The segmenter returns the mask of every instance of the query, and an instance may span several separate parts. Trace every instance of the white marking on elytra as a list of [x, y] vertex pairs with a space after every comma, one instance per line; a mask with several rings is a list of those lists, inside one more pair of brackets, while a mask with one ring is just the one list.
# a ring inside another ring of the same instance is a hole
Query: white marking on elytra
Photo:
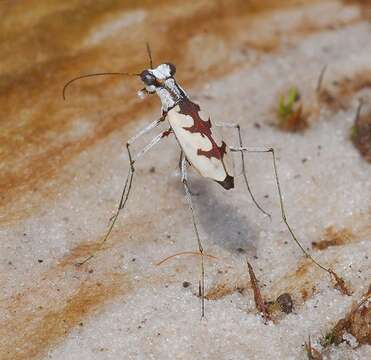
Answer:
[[[337, 286], [342, 280], [332, 269], [324, 267], [316, 261], [300, 243], [288, 222], [285, 212], [278, 174], [275, 153], [273, 148], [256, 149], [244, 147], [239, 124], [213, 124], [210, 116], [191, 100], [186, 92], [179, 86], [174, 77], [176, 70], [174, 64], [164, 63], [153, 69], [151, 52], [147, 43], [147, 50], [150, 61], [150, 68], [138, 73], [117, 73], [113, 72], [82, 75], [67, 82], [63, 89], [63, 99], [67, 88], [74, 80], [101, 75], [116, 75], [139, 76], [146, 86], [137, 94], [141, 95], [157, 93], [161, 101], [161, 117], [150, 124], [128, 140], [126, 145], [129, 161], [129, 171], [125, 181], [118, 207], [110, 222], [107, 232], [99, 244], [98, 249], [77, 265], [82, 265], [94, 257], [96, 252], [100, 250], [109, 237], [121, 211], [125, 208], [130, 194], [134, 177], [136, 161], [156, 145], [165, 137], [174, 134], [181, 150], [180, 171], [186, 197], [191, 213], [193, 226], [198, 246], [201, 262], [200, 296], [201, 300], [201, 314], [204, 318], [205, 279], [204, 259], [205, 255], [199, 234], [187, 173], [187, 165], [192, 165], [202, 177], [211, 179], [217, 182], [226, 190], [234, 189], [234, 177], [230, 152], [239, 152], [241, 156], [242, 170], [244, 181], [251, 199], [260, 211], [270, 217], [268, 213], [263, 210], [253, 195], [248, 182], [244, 158], [244, 153], [267, 153], [272, 155], [273, 171], [277, 188], [282, 218], [292, 238], [302, 251], [312, 262], [335, 278]], [[136, 155], [132, 155], [130, 147], [137, 139], [160, 125], [164, 120], [168, 122], [169, 128], [156, 136], [140, 151]], [[227, 146], [218, 130], [219, 127], [234, 128], [238, 131], [238, 146]]]

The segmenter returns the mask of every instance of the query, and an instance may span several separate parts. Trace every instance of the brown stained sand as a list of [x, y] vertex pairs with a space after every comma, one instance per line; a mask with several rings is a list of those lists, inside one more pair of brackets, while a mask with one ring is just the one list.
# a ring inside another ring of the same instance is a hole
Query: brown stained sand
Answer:
[[329, 247], [334, 246], [339, 246], [344, 245], [358, 241], [366, 236], [370, 233], [371, 229], [371, 225], [369, 219], [371, 212], [371, 208], [369, 211], [357, 213], [349, 217], [347, 221], [348, 226], [338, 230], [335, 226], [329, 226], [324, 229], [324, 233], [321, 239], [317, 241], [312, 242], [312, 248], [319, 250], [325, 250]]
[[218, 300], [224, 298], [225, 296], [233, 294], [235, 292], [243, 293], [246, 289], [246, 285], [239, 284], [223, 283], [223, 282], [217, 284], [209, 289], [205, 295], [206, 300]]
[[342, 109], [346, 109], [349, 105], [352, 97], [362, 90], [366, 89], [371, 90], [371, 68], [366, 68], [356, 72], [352, 74], [343, 74], [339, 77], [332, 80], [332, 86], [323, 86], [319, 94], [319, 99], [321, 103], [327, 105], [331, 110], [336, 111]]
[[[263, 317], [267, 320], [269, 319], [274, 321], [276, 324], [283, 316], [283, 314], [288, 314], [292, 312], [293, 308], [293, 301], [290, 294], [286, 293], [282, 293], [276, 300], [271, 301], [263, 300], [262, 296], [258, 296], [256, 306], [259, 312], [263, 313]], [[234, 284], [230, 282], [224, 282], [218, 283], [209, 289], [204, 297], [208, 300], [212, 300], [213, 301], [222, 299], [226, 296], [230, 295], [237, 292], [246, 296], [250, 297], [250, 293], [246, 292], [246, 289], [251, 288], [254, 294], [261, 291], [257, 286], [256, 277], [255, 280], [249, 284], [244, 284], [240, 283]], [[264, 309], [264, 313], [259, 310]]]
[[267, 301], [262, 295], [258, 284], [258, 280], [250, 263], [248, 261], [247, 265], [250, 282], [239, 280], [235, 281], [231, 280], [224, 280], [217, 283], [213, 286], [209, 288], [205, 296], [206, 300], [219, 300], [227, 296], [237, 292], [243, 295], [250, 296], [246, 291], [248, 289], [252, 289], [254, 296], [256, 308], [261, 312], [266, 320], [270, 319], [270, 315], [274, 315], [274, 321], [281, 317], [279, 313], [288, 313], [292, 312], [293, 306], [293, 301], [289, 293], [282, 293], [274, 301]]
[[[120, 70], [124, 61], [125, 71], [136, 71], [146, 66], [148, 60], [144, 56], [144, 45], [136, 44], [150, 32], [151, 25], [142, 24], [143, 28], [136, 38], [123, 39], [110, 38], [98, 47], [86, 48], [76, 51], [86, 36], [87, 30], [94, 30], [101, 22], [103, 16], [108, 17], [118, 9], [110, 4], [104, 9], [99, 6], [90, 7], [88, 11], [77, 3], [66, 9], [49, 10], [51, 14], [50, 19], [45, 15], [36, 25], [32, 22], [34, 42], [41, 41], [34, 47], [25, 47], [23, 41], [19, 43], [12, 40], [13, 36], [18, 39], [17, 32], [6, 26], [12, 16], [17, 20], [19, 15], [16, 7], [4, 6], [8, 13], [8, 21], [4, 25], [9, 43], [4, 41], [14, 53], [29, 51], [40, 48], [45, 54], [43, 65], [28, 63], [26, 67], [19, 64], [18, 71], [12, 72], [10, 60], [8, 65], [3, 54], [3, 65], [9, 72], [2, 83], [0, 90], [0, 98], [3, 126], [0, 153], [5, 170], [0, 187], [2, 195], [0, 202], [4, 207], [15, 198], [40, 185], [57, 174], [62, 167], [82, 151], [119, 128], [125, 123], [138, 117], [148, 111], [148, 107], [129, 102], [127, 106], [119, 105], [123, 98], [116, 96], [114, 102], [104, 98], [104, 109], [113, 104], [111, 113], [99, 119], [100, 127], [90, 134], [73, 142], [67, 142], [57, 135], [67, 132], [78, 113], [89, 119], [89, 114], [102, 110], [102, 104], [94, 105], [95, 101], [86, 101], [81, 90], [77, 108], [74, 100], [74, 112], [60, 99], [60, 92], [64, 82], [78, 73], [94, 68], [104, 69], [107, 58], [113, 59], [107, 67]], [[210, 25], [211, 18], [208, 7], [203, 11], [198, 11], [196, 15], [191, 12], [176, 16], [170, 21], [166, 21], [164, 30], [162, 43], [154, 43], [154, 56], [161, 59], [168, 58], [182, 66], [182, 54], [172, 47], [162, 45], [177, 41], [186, 44], [190, 37], [189, 30], [191, 14], [194, 27]], [[103, 82], [93, 81], [81, 83], [80, 87], [86, 91], [99, 84], [104, 87], [106, 94], [118, 82], [109, 77]], [[151, 12], [151, 18], [154, 23], [162, 17], [161, 11], [145, 8]], [[135, 94], [135, 88], [132, 80], [127, 93]], [[29, 59], [36, 58], [32, 54], [19, 57]], [[71, 14], [79, 14], [78, 18], [70, 17]], [[43, 147], [43, 152], [39, 152], [36, 148]], [[115, 115], [121, 113], [119, 122]], [[223, 22], [218, 21], [220, 31]], [[73, 43], [68, 37], [73, 34]], [[24, 112], [31, 107], [33, 112]], [[43, 8], [39, 2], [37, 9]], [[77, 25], [79, 32], [73, 30]], [[66, 27], [73, 31], [64, 31]], [[225, 63], [222, 70], [227, 70]], [[28, 156], [24, 157], [26, 148]], [[55, 23], [55, 17], [60, 20]], [[124, 42], [118, 46], [117, 42]], [[29, 35], [26, 30], [23, 34]]]
[[[315, 285], [318, 274], [321, 270], [308, 259], [303, 258], [294, 272], [286, 274], [283, 278], [279, 279], [272, 287], [267, 289], [268, 294], [267, 297], [271, 299], [277, 298], [282, 294], [287, 293], [291, 295], [298, 306], [314, 296], [318, 291]], [[331, 246], [335, 246], [344, 245], [362, 238], [370, 233], [369, 216], [370, 212], [364, 213], [356, 214], [349, 218], [349, 222], [353, 224], [358, 224], [354, 231], [347, 228], [338, 230], [334, 227], [330, 226], [325, 229], [323, 238], [319, 241], [313, 243], [313, 248], [320, 250], [324, 250]], [[207, 295], [210, 300], [217, 300], [236, 291], [242, 292], [247, 287], [240, 284], [220, 283], [209, 290]], [[348, 296], [351, 292], [348, 285], [339, 277], [336, 281], [335, 286], [339, 291]]]
[[[315, 280], [319, 272], [324, 273], [323, 269], [321, 269], [312, 261], [310, 259], [304, 258], [295, 272], [285, 275], [283, 279], [280, 280], [278, 290], [276, 286], [273, 287], [274, 291], [273, 293], [277, 295], [277, 291], [281, 291], [278, 294], [286, 292], [290, 294], [295, 298], [301, 298], [301, 300], [305, 301], [316, 293]], [[333, 283], [334, 288], [341, 292], [344, 295], [350, 296], [352, 292], [349, 286], [344, 279], [332, 270], [330, 265], [329, 270], [329, 274]]]
[[206, 300], [217, 300], [222, 298], [235, 292], [236, 291], [236, 287], [230, 286], [229, 284], [221, 283], [209, 289], [205, 295]]
[[[210, 45], [223, 43], [225, 50], [217, 54], [228, 54], [228, 49], [246, 48], [246, 44], [259, 44], [259, 51], [269, 51], [279, 46], [279, 38], [264, 35], [263, 39], [249, 38], [249, 32], [236, 32], [236, 28], [249, 26], [258, 20], [263, 28], [271, 13], [286, 7], [306, 5], [309, 1], [268, 1], [262, 6], [260, 1], [235, 1], [226, 5], [204, 1], [194, 7], [190, 5], [182, 12], [177, 11], [178, 2], [163, 1], [155, 6], [149, 1], [143, 2], [140, 7], [135, 1], [119, 3], [112, 1], [101, 3], [72, 1], [65, 5], [31, 1], [20, 5], [10, 2], [3, 2], [0, 9], [6, 16], [0, 27], [3, 37], [0, 42], [2, 53], [1, 67], [3, 71], [0, 93], [0, 107], [2, 126], [0, 153], [3, 172], [0, 182], [0, 205], [3, 209], [2, 222], [15, 221], [21, 217], [36, 212], [41, 201], [54, 196], [55, 190], [47, 185], [52, 179], [58, 183], [54, 188], [67, 185], [70, 179], [63, 171], [63, 167], [82, 152], [121, 128], [128, 122], [136, 120], [156, 104], [152, 101], [139, 105], [133, 95], [140, 84], [133, 80], [107, 78], [103, 80], [87, 81], [71, 90], [71, 101], [65, 104], [61, 100], [60, 92], [65, 81], [79, 74], [99, 70], [116, 70], [137, 71], [147, 65], [148, 60], [145, 56], [144, 45], [148, 35], [161, 23], [161, 37], [151, 40], [155, 60], [170, 59], [183, 69], [181, 80], [185, 85], [224, 75], [245, 62], [233, 62], [227, 57], [208, 59], [209, 63], [200, 63], [191, 45], [192, 39], [198, 36]], [[101, 43], [91, 46], [84, 44], [91, 34], [119, 14], [124, 15], [126, 11], [143, 11], [148, 21], [128, 24], [124, 31], [125, 37], [114, 33], [103, 39]], [[88, 133], [69, 140], [66, 135], [77, 121], [77, 117], [84, 117], [93, 127]], [[125, 83], [125, 90], [118, 91], [118, 85]], [[181, 49], [167, 44], [182, 44]], [[206, 70], [201, 72], [194, 71], [198, 67]], [[26, 6], [32, 7], [32, 12], [27, 12]], [[17, 200], [21, 202], [23, 206], [17, 206]], [[17, 53], [17, 62], [13, 55]], [[26, 12], [29, 16], [23, 17]]]
[[311, 286], [313, 287], [311, 289], [305, 288], [300, 289], [301, 299], [302, 297], [303, 302], [307, 301], [309, 299], [314, 296], [317, 291], [315, 286]]
[[316, 242], [312, 242], [312, 248], [319, 250], [324, 250], [331, 246], [337, 246], [346, 244], [350, 242], [355, 239], [355, 236], [350, 229], [344, 228], [346, 229], [337, 230], [334, 226], [330, 226], [325, 229], [324, 235], [322, 240]]
[[310, 260], [305, 258], [300, 261], [297, 269], [293, 272], [287, 274], [282, 278], [275, 282], [275, 283], [269, 290], [270, 297], [274, 298], [278, 296], [283, 293], [289, 293], [292, 297], [296, 305], [299, 305], [303, 303], [313, 296], [317, 291], [315, 287], [315, 283], [316, 275], [319, 270], [315, 266]]
[[[27, 360], [38, 359], [47, 353], [48, 349], [66, 337], [74, 327], [82, 324], [91, 316], [102, 310], [104, 305], [117, 296], [126, 294], [132, 289], [127, 275], [114, 273], [103, 274], [102, 281], [97, 280], [96, 275], [94, 277], [82, 276], [74, 290], [69, 289], [74, 284], [65, 285], [58, 289], [50, 288], [54, 282], [61, 284], [63, 273], [55, 267], [47, 274], [45, 279], [34, 288], [27, 289], [24, 293], [18, 294], [9, 299], [8, 310], [11, 315], [10, 319], [1, 324], [0, 329], [2, 344], [0, 351], [0, 359]], [[35, 303], [36, 298], [39, 302]]]
[[361, 7], [362, 9], [361, 13], [363, 18], [366, 20], [370, 20], [371, 18], [371, 4], [370, 0], [343, 0], [343, 1], [346, 5], [350, 4], [353, 5], [357, 5]]
[[99, 249], [99, 242], [95, 242], [93, 243], [82, 243], [70, 250], [69, 254], [61, 259], [58, 263], [58, 266], [62, 268], [68, 265], [75, 265], [77, 264], [85, 258], [86, 258], [96, 251], [98, 250], [102, 250], [104, 249]]
[[[295, 272], [287, 274], [284, 278], [280, 279], [273, 287], [267, 289], [268, 294], [267, 297], [271, 299], [277, 298], [275, 301], [267, 302], [271, 309], [273, 304], [278, 306], [273, 307], [276, 310], [283, 311], [280, 304], [282, 295], [289, 294], [292, 303], [291, 294], [296, 299], [295, 303], [299, 304], [306, 301], [317, 293], [317, 290], [314, 284], [315, 275], [312, 268], [315, 265], [309, 260], [303, 259]], [[220, 282], [209, 289], [205, 296], [206, 299], [211, 300], [218, 300], [223, 298], [228, 295], [235, 293], [233, 292], [245, 293], [245, 290], [251, 286], [247, 286], [241, 282], [234, 283], [230, 282]]]
[[[82, 243], [71, 249], [69, 253], [62, 258], [57, 260], [46, 272], [41, 274], [36, 284], [21, 291], [8, 298], [1, 300], [1, 306], [9, 313], [9, 319], [0, 323], [0, 359], [31, 360], [41, 358], [48, 350], [64, 340], [73, 329], [84, 324], [89, 318], [103, 311], [106, 304], [111, 303], [115, 298], [128, 296], [133, 290], [130, 275], [126, 273], [109, 270], [102, 271], [96, 270], [92, 271], [88, 265], [80, 267], [75, 265], [96, 249], [101, 238], [97, 238], [94, 243]], [[149, 276], [146, 280], [153, 286], [157, 283], [163, 284], [165, 278]], [[143, 231], [150, 232], [150, 222]], [[116, 239], [112, 238], [109, 246], [115, 243]], [[116, 265], [111, 258], [111, 269]], [[141, 220], [142, 227], [147, 224]], [[183, 273], [185, 269], [183, 268], [178, 271]], [[175, 279], [167, 279], [169, 283]], [[105, 262], [100, 257], [99, 262]], [[97, 256], [103, 256], [99, 252]]]

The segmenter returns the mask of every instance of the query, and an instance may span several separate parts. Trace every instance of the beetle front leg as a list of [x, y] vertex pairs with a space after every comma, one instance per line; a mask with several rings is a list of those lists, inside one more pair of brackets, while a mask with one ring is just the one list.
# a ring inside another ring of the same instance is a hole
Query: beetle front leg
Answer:
[[103, 246], [108, 239], [111, 233], [121, 211], [124, 209], [127, 202], [128, 201], [132, 186], [135, 170], [135, 162], [146, 153], [154, 146], [161, 141], [162, 138], [168, 135], [168, 131], [164, 131], [159, 134], [146, 146], [134, 157], [130, 150], [130, 145], [137, 139], [142, 135], [146, 133], [158, 125], [160, 121], [157, 121], [150, 124], [147, 128], [143, 129], [140, 133], [131, 138], [126, 144], [129, 162], [129, 171], [127, 176], [125, 180], [119, 204], [115, 213], [110, 219], [110, 224], [107, 231], [105, 235], [99, 244], [98, 243], [97, 249], [81, 262], [76, 265], [80, 266], [92, 259], [95, 255]]

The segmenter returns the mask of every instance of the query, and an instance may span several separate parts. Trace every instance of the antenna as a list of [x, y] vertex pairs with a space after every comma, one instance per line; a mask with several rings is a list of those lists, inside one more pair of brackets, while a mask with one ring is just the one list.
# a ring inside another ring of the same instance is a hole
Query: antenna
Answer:
[[133, 73], [113, 72], [106, 72], [102, 73], [95, 73], [83, 75], [76, 77], [68, 81], [64, 86], [62, 92], [62, 96], [65, 101], [66, 99], [65, 95], [67, 87], [75, 81], [78, 80], [85, 78], [97, 76], [108, 75], [114, 75], [133, 76], [140, 76], [140, 74]]
[[147, 52], [150, 62], [150, 68], [153, 69], [153, 64], [151, 51], [150, 46], [148, 42], [146, 42], [146, 48]]

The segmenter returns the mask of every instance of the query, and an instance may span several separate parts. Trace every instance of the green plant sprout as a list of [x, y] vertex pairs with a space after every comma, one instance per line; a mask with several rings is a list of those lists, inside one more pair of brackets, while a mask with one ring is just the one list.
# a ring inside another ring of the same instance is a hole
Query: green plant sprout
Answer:
[[299, 97], [299, 93], [296, 87], [294, 86], [292, 87], [291, 87], [287, 95], [288, 96], [282, 95], [280, 96], [278, 110], [278, 114], [281, 123], [286, 122], [288, 118], [292, 116], [294, 113], [294, 106]]
[[297, 132], [306, 129], [309, 125], [307, 121], [307, 114], [304, 114], [302, 104], [300, 100], [300, 94], [296, 86], [292, 86], [286, 95], [281, 95], [279, 99], [278, 107], [277, 111], [277, 115], [279, 119], [278, 126], [281, 130], [292, 132]]

